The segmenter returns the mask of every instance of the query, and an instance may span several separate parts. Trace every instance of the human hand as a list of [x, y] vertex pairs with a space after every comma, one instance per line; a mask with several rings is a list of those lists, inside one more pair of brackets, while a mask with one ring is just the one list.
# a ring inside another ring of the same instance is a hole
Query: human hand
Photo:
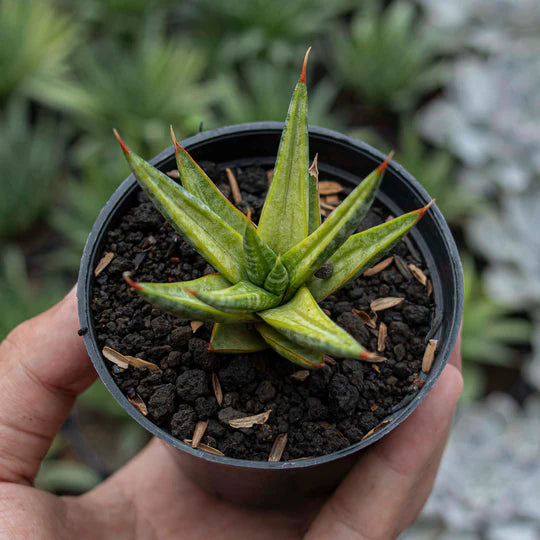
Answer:
[[81, 339], [77, 334], [78, 322], [74, 289], [64, 300], [46, 312], [16, 328], [0, 346], [0, 538], [15, 539], [167, 539], [171, 538], [194, 539], [208, 538], [231, 539], [301, 538], [314, 539], [393, 539], [416, 518], [431, 490], [446, 442], [455, 406], [463, 385], [459, 344], [435, 386], [416, 411], [390, 434], [364, 452], [354, 468], [330, 498], [325, 501], [316, 501], [299, 511], [289, 512], [239, 507], [205, 493], [184, 476], [163, 443], [155, 439], [127, 465], [95, 489], [79, 497], [58, 497], [31, 487], [42, 460], [78, 395], [92, 383], [96, 376]]

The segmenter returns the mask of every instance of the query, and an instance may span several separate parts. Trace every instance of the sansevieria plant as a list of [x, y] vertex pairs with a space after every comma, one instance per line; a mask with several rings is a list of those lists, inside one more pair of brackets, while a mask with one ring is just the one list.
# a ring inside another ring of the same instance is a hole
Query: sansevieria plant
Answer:
[[[190, 281], [174, 283], [137, 283], [126, 273], [123, 278], [137, 293], [162, 310], [184, 319], [215, 322], [209, 349], [216, 352], [235, 353], [257, 352], [270, 347], [289, 360], [306, 368], [317, 368], [324, 364], [324, 354], [376, 362], [385, 359], [368, 351], [324, 313], [317, 303], [357, 277], [372, 265], [404, 235], [425, 213], [429, 205], [362, 232], [353, 234], [371, 206], [391, 156], [369, 174], [321, 224], [316, 163], [309, 167], [306, 74], [307, 52], [300, 77], [293, 94], [282, 135], [271, 184], [257, 226], [229, 202], [192, 158], [177, 142], [171, 128], [182, 185], [178, 184], [130, 150], [114, 131], [136, 179], [162, 214], [182, 237], [219, 272]], [[326, 268], [325, 277], [317, 277], [316, 272], [327, 262]]]

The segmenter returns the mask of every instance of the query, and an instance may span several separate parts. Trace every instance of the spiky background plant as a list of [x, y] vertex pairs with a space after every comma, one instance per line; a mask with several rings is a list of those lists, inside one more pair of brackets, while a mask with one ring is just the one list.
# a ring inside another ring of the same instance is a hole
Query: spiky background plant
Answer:
[[[175, 283], [136, 283], [127, 272], [124, 280], [140, 295], [159, 308], [181, 318], [215, 323], [210, 344], [211, 351], [229, 353], [256, 352], [270, 347], [287, 359], [306, 368], [323, 366], [323, 354], [377, 362], [384, 359], [368, 351], [326, 315], [317, 303], [355, 278], [373, 264], [423, 216], [429, 205], [365, 231], [353, 234], [371, 206], [391, 156], [363, 180], [321, 225], [316, 162], [309, 168], [306, 74], [307, 52], [300, 76], [291, 100], [276, 160], [273, 179], [257, 226], [229, 202], [183, 148], [177, 142], [172, 132], [182, 187], [131, 151], [114, 131], [136, 179], [165, 218], [218, 272], [191, 281]], [[326, 261], [332, 271], [329, 277], [316, 277], [316, 273]]]

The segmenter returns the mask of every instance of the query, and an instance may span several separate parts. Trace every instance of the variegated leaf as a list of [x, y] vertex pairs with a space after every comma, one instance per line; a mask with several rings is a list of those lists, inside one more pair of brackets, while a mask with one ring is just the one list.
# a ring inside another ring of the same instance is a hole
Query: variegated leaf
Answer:
[[217, 309], [232, 313], [249, 313], [267, 309], [279, 305], [281, 297], [273, 294], [255, 285], [248, 281], [242, 281], [226, 289], [210, 291], [197, 291], [186, 288], [187, 292], [192, 294], [203, 302]]
[[328, 261], [333, 265], [333, 273], [328, 279], [313, 277], [306, 283], [316, 301], [320, 301], [358, 276], [384, 256], [393, 245], [419, 221], [430, 205], [419, 209], [367, 230], [351, 236], [346, 241], [332, 256]]
[[253, 313], [234, 314], [216, 309], [199, 300], [185, 291], [186, 287], [191, 290], [204, 291], [212, 291], [229, 287], [230, 283], [219, 274], [211, 274], [192, 281], [172, 283], [143, 283], [134, 282], [126, 272], [124, 278], [130, 287], [156, 307], [177, 317], [190, 320], [230, 323], [259, 320]]
[[226, 278], [233, 282], [237, 282], [244, 279], [246, 273], [244, 265], [243, 248], [243, 237], [205, 204], [181, 186], [159, 171], [129, 149], [115, 132], [119, 142], [136, 179], [158, 209], [174, 228], [213, 266]]
[[308, 288], [303, 285], [290, 302], [275, 308], [257, 313], [263, 320], [287, 338], [301, 346], [328, 354], [332, 356], [354, 358], [368, 360], [373, 358], [372, 354], [368, 352], [351, 336], [328, 317], [316, 303]]
[[269, 346], [282, 356], [294, 363], [305, 368], [310, 369], [318, 368], [324, 365], [323, 353], [319, 351], [314, 350], [301, 346], [294, 342], [288, 339], [274, 328], [267, 324], [263, 323], [258, 323], [256, 328]]
[[387, 165], [391, 156], [387, 157], [386, 161], [364, 179], [332, 213], [321, 226], [305, 239], [283, 255], [283, 262], [288, 271], [290, 280], [289, 293], [293, 292], [316, 272], [325, 261], [341, 246], [357, 227], [368, 211], [371, 206]]
[[272, 269], [276, 261], [276, 255], [273, 251], [259, 235], [255, 227], [251, 223], [245, 228], [243, 243], [246, 272], [251, 282], [260, 287], [264, 285], [265, 280]]
[[212, 351], [222, 353], [246, 353], [257, 352], [268, 348], [267, 344], [261, 337], [253, 325], [249, 324], [226, 324], [216, 323], [213, 329], [209, 349]]
[[292, 96], [277, 156], [272, 183], [268, 192], [259, 222], [258, 233], [276, 253], [284, 253], [306, 237], [309, 231], [309, 190], [308, 169], [309, 165], [308, 146], [307, 101], [307, 92], [305, 78], [308, 50], [304, 62], [300, 78]]
[[218, 215], [238, 233], [243, 234], [248, 222], [246, 216], [235, 207], [221, 192], [185, 149], [179, 145], [171, 126], [171, 134], [174, 142], [177, 165], [183, 185], [188, 191], [208, 206], [214, 212]]
[[285, 291], [289, 283], [289, 280], [287, 271], [281, 260], [281, 256], [278, 256], [273, 267], [269, 273], [264, 283], [264, 289], [276, 295], [281, 296]]

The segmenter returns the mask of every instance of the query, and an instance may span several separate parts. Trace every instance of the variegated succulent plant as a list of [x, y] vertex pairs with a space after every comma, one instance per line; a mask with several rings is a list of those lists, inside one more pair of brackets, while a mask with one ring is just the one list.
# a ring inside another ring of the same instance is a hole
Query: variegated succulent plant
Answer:
[[[257, 226], [229, 202], [187, 152], [177, 142], [171, 128], [182, 185], [178, 184], [130, 150], [114, 131], [136, 179], [162, 214], [182, 237], [219, 272], [190, 281], [174, 283], [137, 283], [126, 273], [123, 278], [134, 291], [162, 310], [184, 319], [215, 322], [210, 344], [211, 351], [227, 353], [257, 352], [270, 347], [289, 360], [306, 368], [322, 367], [324, 354], [376, 362], [384, 359], [368, 351], [343, 329], [331, 320], [318, 305], [320, 301], [357, 277], [373, 264], [423, 216], [429, 205], [365, 231], [353, 234], [371, 206], [391, 155], [366, 177], [321, 224], [316, 161], [309, 167], [306, 74], [307, 52], [300, 76], [291, 100], [279, 147], [272, 180]], [[328, 277], [316, 277], [324, 263], [333, 270]]]

